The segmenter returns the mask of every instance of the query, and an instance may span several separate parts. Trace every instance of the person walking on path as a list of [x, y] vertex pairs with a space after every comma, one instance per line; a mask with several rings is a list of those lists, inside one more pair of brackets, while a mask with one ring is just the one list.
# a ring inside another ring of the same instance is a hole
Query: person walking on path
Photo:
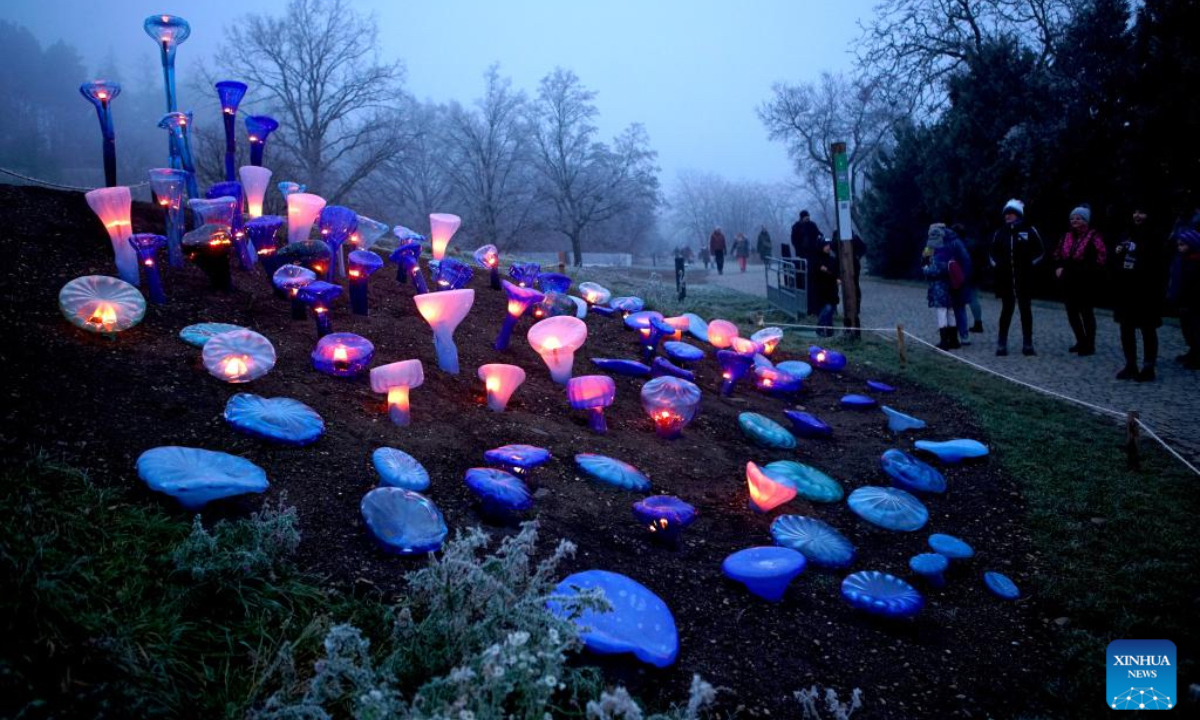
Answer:
[[970, 262], [970, 271], [967, 275], [965, 284], [962, 290], [962, 299], [965, 305], [969, 307], [974, 322], [969, 329], [969, 333], [983, 333], [982, 308], [979, 298], [979, 289], [983, 286], [984, 272], [988, 265], [985, 245], [969, 233], [965, 225], [956, 222], [951, 228], [966, 248]]
[[1045, 253], [1044, 243], [1036, 229], [1024, 221], [1024, 203], [1016, 198], [1007, 202], [1003, 208], [1004, 225], [994, 233], [989, 250], [989, 261], [994, 270], [996, 295], [1002, 301], [997, 340], [996, 356], [1007, 356], [1007, 339], [1015, 307], [1020, 313], [1023, 343], [1022, 353], [1027, 356], [1034, 356], [1032, 314], [1031, 307], [1032, 277], [1035, 269], [1043, 260]]
[[703, 264], [706, 274], [709, 269], [711, 262], [711, 258], [709, 250], [707, 246], [703, 245], [702, 244], [697, 254], [699, 262]]
[[735, 237], [732, 248], [732, 254], [737, 261], [741, 272], [745, 274], [747, 267], [747, 263], [750, 253], [748, 239], [740, 231]]
[[813, 296], [816, 304], [821, 308], [818, 315], [818, 336], [833, 337], [832, 322], [839, 300], [839, 287], [840, 278], [838, 259], [832, 242], [825, 240], [815, 260], [815, 265], [811, 265], [814, 277]]
[[929, 227], [926, 246], [923, 255], [923, 273], [928, 283], [927, 298], [928, 306], [934, 309], [939, 332], [939, 341], [935, 347], [944, 350], [957, 349], [961, 347], [957, 334], [954, 307], [953, 293], [951, 285], [951, 263], [955, 262], [955, 250], [951, 242], [947, 241], [945, 224], [935, 223]]
[[1074, 208], [1069, 215], [1070, 230], [1063, 236], [1054, 253], [1055, 275], [1062, 285], [1067, 316], [1077, 342], [1067, 350], [1082, 356], [1089, 356], [1095, 353], [1096, 324], [1094, 310], [1096, 289], [1106, 262], [1106, 247], [1100, 233], [1090, 226], [1091, 210], [1086, 204]]
[[790, 240], [793, 250], [794, 256], [805, 260], [807, 269], [805, 287], [808, 294], [808, 312], [812, 313], [812, 308], [821, 306], [813, 290], [815, 278], [815, 269], [820, 261], [820, 257], [823, 253], [823, 236], [817, 225], [812, 221], [808, 210], [801, 210], [798, 221], [792, 225]]
[[1184, 226], [1177, 229], [1173, 234], [1178, 253], [1170, 287], [1170, 299], [1178, 307], [1181, 328], [1184, 340], [1188, 347], [1188, 351], [1175, 359], [1189, 369], [1200, 369], [1200, 230], [1193, 226]]
[[709, 251], [714, 261], [719, 275], [723, 275], [724, 260], [726, 249], [726, 238], [718, 225], [709, 237]]
[[[1163, 257], [1163, 246], [1159, 235], [1150, 228], [1147, 214], [1140, 205], [1133, 210], [1130, 226], [1114, 249], [1112, 263], [1115, 295], [1113, 300], [1114, 318], [1119, 325], [1121, 346], [1125, 361], [1124, 368], [1116, 374], [1118, 380], [1154, 381], [1158, 347], [1157, 329], [1162, 325], [1161, 308], [1166, 292], [1166, 263]], [[1138, 369], [1137, 330], [1141, 331], [1144, 350], [1142, 370]]]
[[756, 239], [756, 249], [762, 263], [765, 265], [768, 257], [772, 256], [772, 249], [771, 238], [766, 226], [767, 225], [763, 225]]
[[954, 319], [959, 345], [968, 347], [971, 343], [967, 321], [966, 300], [965, 294], [973, 269], [970, 256], [965, 245], [952, 228], [939, 224], [944, 232], [944, 242], [949, 254], [948, 272], [951, 300], [953, 304]]

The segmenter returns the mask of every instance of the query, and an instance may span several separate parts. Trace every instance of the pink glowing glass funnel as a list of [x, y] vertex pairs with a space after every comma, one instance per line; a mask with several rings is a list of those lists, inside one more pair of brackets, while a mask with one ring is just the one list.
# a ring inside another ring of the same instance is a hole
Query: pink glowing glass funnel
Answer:
[[453, 334], [472, 307], [475, 297], [473, 289], [458, 289], [417, 295], [413, 299], [419, 312], [433, 330], [435, 349], [440, 369], [450, 374], [459, 374], [458, 352], [453, 339]]
[[372, 368], [369, 376], [373, 392], [387, 394], [388, 415], [396, 426], [408, 426], [411, 422], [409, 391], [423, 384], [424, 378], [423, 367], [419, 359], [410, 359]]
[[461, 218], [456, 215], [444, 213], [433, 213], [429, 215], [430, 223], [430, 239], [433, 259], [439, 261], [443, 258], [448, 244], [461, 225]]
[[104, 225], [112, 244], [118, 276], [130, 285], [140, 286], [140, 280], [137, 253], [129, 242], [132, 231], [130, 216], [131, 212], [131, 196], [130, 189], [124, 185], [93, 190], [84, 195], [89, 206]]
[[325, 199], [313, 194], [296, 192], [287, 195], [288, 240], [289, 244], [308, 240], [313, 226], [326, 203]]
[[756, 511], [766, 513], [796, 497], [798, 491], [794, 487], [778, 482], [770, 477], [758, 466], [752, 462], [748, 462], [746, 468], [746, 474], [750, 498], [750, 506]]
[[503, 412], [515, 391], [526, 380], [526, 372], [520, 367], [513, 364], [484, 364], [478, 370], [478, 378], [484, 382], [488, 408], [494, 412]]
[[257, 218], [262, 216], [265, 196], [272, 176], [272, 171], [263, 167], [250, 165], [239, 168], [239, 176], [246, 200], [246, 214], [249, 219]]
[[527, 341], [541, 357], [548, 367], [554, 382], [565, 385], [571, 377], [575, 350], [579, 349], [586, 340], [588, 331], [586, 323], [579, 319], [571, 316], [556, 316], [539, 321], [531, 327], [527, 334]]

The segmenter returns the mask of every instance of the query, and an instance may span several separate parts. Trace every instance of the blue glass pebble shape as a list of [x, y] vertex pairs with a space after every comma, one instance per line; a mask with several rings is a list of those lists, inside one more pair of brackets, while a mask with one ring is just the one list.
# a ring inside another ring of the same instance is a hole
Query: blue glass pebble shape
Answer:
[[884, 382], [875, 380], [868, 380], [866, 383], [869, 389], [879, 392], [886, 393], [891, 393], [895, 392], [896, 388]]
[[771, 360], [761, 353], [756, 353], [753, 357], [753, 364], [754, 368], [764, 367], [769, 368], [775, 368], [774, 364]]
[[946, 480], [940, 471], [907, 452], [896, 449], [888, 449], [881, 457], [881, 467], [890, 478], [894, 486], [913, 492], [940, 493], [946, 491]]
[[841, 594], [846, 601], [853, 606], [868, 613], [891, 618], [904, 618], [916, 615], [924, 605], [924, 598], [913, 586], [901, 579], [889, 574], [876, 571], [862, 571], [851, 575], [844, 579], [841, 588]]
[[533, 496], [523, 481], [513, 474], [495, 468], [477, 467], [466, 470], [465, 483], [474, 494], [479, 497], [486, 511], [504, 514], [521, 512], [533, 506]]
[[601, 482], [622, 489], [643, 492], [648, 491], [651, 485], [650, 481], [642, 472], [632, 465], [616, 459], [602, 455], [587, 453], [575, 454], [575, 461], [577, 465], [584, 473]]
[[874, 398], [859, 394], [847, 394], [841, 398], [840, 402], [843, 407], [855, 409], [865, 409], [875, 407], [877, 403]]
[[390, 553], [404, 555], [423, 554], [436, 551], [441, 548], [448, 530], [441, 512], [430, 499], [418, 493], [398, 487], [378, 487], [367, 493], [362, 500], [360, 508], [365, 523], [371, 535], [384, 550]]
[[752, 593], [770, 602], [780, 601], [792, 580], [803, 572], [807, 563], [804, 555], [788, 547], [774, 546], [757, 546], [738, 551], [726, 557], [722, 564], [723, 573], [728, 577], [743, 584]]
[[654, 495], [635, 502], [632, 507], [633, 514], [652, 534], [667, 540], [675, 540], [689, 526], [694, 522], [698, 514], [695, 507], [677, 497], [666, 495]]
[[610, 301], [610, 307], [617, 311], [624, 313], [630, 313], [639, 312], [644, 309], [644, 299], [634, 296], [624, 296], [615, 298]]
[[788, 430], [778, 423], [758, 413], [745, 412], [738, 415], [738, 424], [745, 435], [753, 442], [763, 447], [777, 449], [791, 449], [796, 447], [796, 439]]
[[972, 547], [964, 541], [956, 537], [947, 534], [935, 533], [928, 538], [928, 544], [933, 551], [946, 557], [951, 560], [966, 559], [973, 557], [975, 553]]
[[809, 363], [801, 361], [790, 360], [776, 363], [775, 367], [780, 370], [788, 374], [801, 379], [806, 379], [812, 374], [813, 368]]
[[659, 376], [670, 376], [686, 380], [690, 382], [695, 381], [695, 375], [692, 371], [681, 368], [675, 365], [665, 358], [656, 356], [652, 362], [652, 375]]
[[137, 475], [152, 490], [172, 496], [187, 510], [197, 510], [212, 501], [241, 494], [265, 492], [269, 485], [265, 472], [249, 460], [222, 452], [182, 446], [162, 446], [143, 452], [136, 462]]
[[955, 439], [941, 442], [921, 440], [915, 443], [916, 448], [934, 455], [943, 462], [950, 463], [957, 463], [963, 460], [987, 456], [989, 452], [988, 447], [977, 441], [969, 439]]
[[601, 370], [619, 375], [633, 377], [649, 377], [652, 372], [651, 367], [643, 363], [636, 361], [624, 359], [593, 358], [592, 363]]
[[705, 352], [701, 349], [695, 346], [679, 341], [668, 341], [663, 344], [663, 349], [667, 356], [678, 362], [693, 362], [698, 361], [704, 358]]
[[409, 454], [399, 449], [387, 447], [381, 447], [372, 452], [372, 464], [380, 476], [383, 485], [401, 488], [419, 492], [426, 490], [430, 485], [430, 478], [429, 474], [422, 464]]
[[[844, 354], [834, 350], [825, 349], [813, 346], [815, 347], [810, 347], [809, 357], [809, 361], [816, 367], [823, 370], [835, 372], [844, 369], [847, 363], [847, 359]], [[819, 359], [824, 352], [824, 360]]]
[[183, 328], [179, 333], [179, 338], [189, 345], [196, 347], [203, 347], [208, 340], [216, 335], [226, 332], [246, 329], [241, 326], [225, 323], [197, 323]]
[[814, 467], [794, 461], [783, 460], [769, 463], [762, 467], [762, 471], [773, 480], [795, 488], [798, 496], [809, 501], [827, 503], [836, 502], [842, 499], [844, 492], [840, 483], [830, 476]]
[[[337, 377], [354, 377], [367, 370], [374, 356], [375, 347], [368, 339], [354, 333], [341, 332], [328, 334], [320, 339], [311, 354], [310, 359], [315, 369], [323, 373]], [[344, 350], [346, 355], [344, 360], [334, 360], [334, 354], [339, 346]]]
[[881, 410], [887, 418], [888, 430], [894, 433], [898, 433], [910, 430], [916, 430], [926, 428], [926, 422], [914, 417], [900, 412], [888, 406], [881, 406]]
[[994, 571], [984, 572], [983, 578], [985, 585], [989, 591], [1001, 599], [1010, 600], [1014, 600], [1020, 598], [1020, 592], [1016, 584], [1009, 578], [1005, 575]]
[[266, 398], [250, 393], [237, 393], [230, 398], [225, 407], [224, 418], [235, 429], [252, 436], [281, 444], [300, 447], [311, 444], [320, 438], [325, 428], [324, 421], [318, 413], [306, 404], [290, 398]]
[[865, 486], [852, 491], [847, 502], [852, 511], [868, 522], [889, 530], [908, 532], [919, 530], [928, 522], [929, 516], [927, 508], [915, 496], [901, 489], [872, 486]]
[[838, 569], [850, 566], [856, 558], [856, 550], [852, 543], [833, 527], [818, 519], [799, 515], [781, 515], [771, 523], [770, 532], [776, 544], [801, 552], [812, 564], [823, 568]]
[[708, 323], [699, 316], [693, 313], [686, 313], [682, 316], [688, 320], [688, 333], [698, 340], [707, 343], [709, 342], [708, 329]]
[[485, 451], [484, 456], [485, 461], [526, 472], [547, 462], [551, 459], [551, 454], [546, 448], [524, 444], [510, 444]]
[[632, 313], [624, 318], [624, 324], [627, 328], [638, 330], [651, 327], [651, 323], [652, 319], [663, 320], [663, 315], [656, 311], [640, 311]]
[[936, 553], [921, 553], [910, 558], [909, 567], [915, 573], [924, 577], [932, 584], [939, 586], [944, 582], [943, 574], [949, 566], [949, 560], [943, 555]]
[[[608, 612], [585, 611], [572, 621], [580, 628], [580, 636], [586, 648], [598, 654], [606, 655], [630, 653], [643, 662], [662, 668], [669, 667], [676, 659], [679, 647], [678, 634], [673, 616], [665, 603], [654, 592], [627, 576], [603, 570], [589, 570], [570, 575], [556, 586], [555, 595], [571, 596], [582, 590], [598, 589], [603, 593], [613, 608]], [[547, 606], [553, 614], [570, 620], [567, 611], [559, 602], [550, 601]]]
[[794, 410], [784, 410], [784, 414], [792, 423], [795, 433], [805, 438], [829, 437], [833, 431], [831, 426], [810, 413]]

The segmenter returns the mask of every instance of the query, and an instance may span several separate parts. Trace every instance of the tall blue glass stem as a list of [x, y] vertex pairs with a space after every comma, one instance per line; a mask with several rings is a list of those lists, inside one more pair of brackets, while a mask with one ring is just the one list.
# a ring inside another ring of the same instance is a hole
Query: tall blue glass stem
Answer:
[[254, 166], [263, 166], [263, 157], [265, 145], [265, 140], [261, 139], [250, 143], [250, 164]]
[[450, 374], [457, 375], [459, 371], [458, 351], [453, 339], [453, 334], [443, 329], [434, 329], [434, 336], [435, 352], [440, 370]]
[[166, 234], [168, 242], [168, 262], [171, 267], [183, 267], [185, 263], [181, 245], [185, 227], [185, 217], [182, 202], [174, 206], [168, 205], [166, 212]]
[[236, 169], [236, 140], [235, 127], [236, 113], [223, 113], [226, 144], [225, 157], [225, 180], [231, 182], [237, 179], [235, 175]]
[[115, 137], [111, 111], [108, 100], [101, 100], [97, 107], [97, 111], [103, 139], [103, 157], [106, 187], [113, 187], [117, 185], [115, 144]]
[[494, 350], [501, 351], [507, 350], [510, 343], [511, 334], [516, 325], [519, 318], [510, 314], [506, 314], [498, 335], [494, 343]]
[[352, 313], [365, 316], [369, 314], [369, 296], [368, 292], [369, 286], [369, 281], [367, 275], [349, 278], [349, 294]]

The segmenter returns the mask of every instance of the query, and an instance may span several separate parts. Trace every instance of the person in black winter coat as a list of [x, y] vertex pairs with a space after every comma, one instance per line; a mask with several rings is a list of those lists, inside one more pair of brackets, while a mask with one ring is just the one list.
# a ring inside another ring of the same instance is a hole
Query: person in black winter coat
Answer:
[[833, 336], [832, 323], [839, 300], [839, 286], [840, 279], [838, 259], [832, 242], [826, 240], [821, 243], [821, 249], [810, 266], [813, 278], [812, 297], [815, 305], [820, 308], [817, 324], [822, 328], [817, 331], [818, 335], [829, 337]]
[[795, 257], [803, 258], [807, 262], [806, 287], [808, 291], [808, 305], [810, 314], [815, 308], [823, 307], [813, 291], [816, 280], [816, 267], [820, 264], [824, 237], [819, 228], [811, 219], [809, 211], [801, 210], [799, 220], [792, 225], [790, 239]]
[[[1130, 227], [1113, 250], [1112, 264], [1114, 292], [1113, 308], [1115, 321], [1119, 324], [1121, 344], [1126, 366], [1115, 376], [1121, 380], [1133, 379], [1142, 382], [1154, 380], [1158, 348], [1157, 330], [1162, 324], [1162, 307], [1166, 292], [1167, 266], [1161, 234], [1151, 227], [1146, 211], [1139, 206], [1134, 209]], [[1138, 370], [1137, 331], [1141, 331], [1144, 350], [1142, 370]]]
[[996, 296], [1003, 302], [999, 323], [996, 354], [1000, 356], [1007, 355], [1007, 338], [1015, 307], [1019, 310], [1021, 318], [1023, 343], [1022, 351], [1023, 355], [1034, 355], [1031, 298], [1033, 273], [1045, 256], [1045, 247], [1038, 230], [1024, 221], [1024, 202], [1014, 199], [1006, 203], [1003, 210], [1005, 224], [994, 233], [989, 250], [989, 261], [994, 270]]

